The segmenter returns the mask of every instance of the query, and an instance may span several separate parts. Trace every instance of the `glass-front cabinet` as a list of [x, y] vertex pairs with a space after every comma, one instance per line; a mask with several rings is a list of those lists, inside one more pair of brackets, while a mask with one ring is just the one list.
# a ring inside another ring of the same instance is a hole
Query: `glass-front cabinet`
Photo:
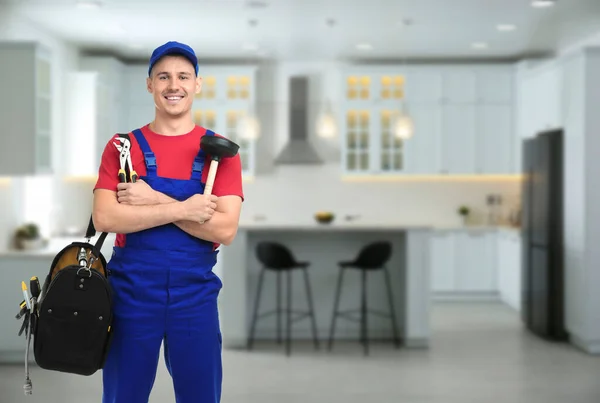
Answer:
[[200, 66], [200, 73], [202, 80], [202, 90], [195, 98], [193, 108], [193, 115], [195, 123], [213, 131], [235, 142], [240, 146], [239, 153], [242, 165], [243, 176], [247, 177], [255, 175], [255, 144], [256, 140], [243, 138], [239, 132], [239, 123], [246, 115], [256, 113], [256, 93], [255, 89], [256, 77], [256, 68], [245, 66]]
[[395, 137], [393, 128], [394, 122], [400, 111], [405, 95], [405, 76], [401, 74], [346, 74], [344, 81], [345, 88], [343, 104], [342, 130], [343, 170], [349, 174], [379, 174], [404, 172], [404, 141]]
[[[422, 174], [426, 175], [469, 174], [514, 174], [514, 154], [511, 149], [515, 141], [512, 85], [514, 73], [511, 64], [475, 65], [412, 64], [407, 66], [364, 65], [347, 67], [341, 74], [342, 89], [339, 114], [343, 175], [375, 175]], [[408, 115], [413, 123], [412, 135], [408, 140], [395, 137], [396, 118], [402, 113]]]

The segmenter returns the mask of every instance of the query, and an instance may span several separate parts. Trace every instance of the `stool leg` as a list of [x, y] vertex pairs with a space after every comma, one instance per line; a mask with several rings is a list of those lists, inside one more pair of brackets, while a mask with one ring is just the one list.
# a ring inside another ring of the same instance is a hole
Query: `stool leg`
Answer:
[[393, 331], [394, 341], [396, 348], [400, 348], [400, 341], [398, 335], [394, 305], [392, 294], [391, 283], [390, 277], [388, 269], [384, 267], [385, 277], [386, 275], [386, 280], [388, 295], [388, 299], [390, 307], [390, 312], [392, 324]]
[[277, 329], [277, 340], [278, 344], [281, 344], [281, 289], [281, 273], [279, 270], [277, 273], [277, 288], [276, 286], [277, 294], [277, 305], [276, 309]]
[[330, 329], [330, 334], [329, 338], [328, 349], [331, 350], [332, 348], [335, 329], [336, 320], [338, 312], [340, 295], [341, 293], [341, 287], [345, 268], [341, 267], [340, 272], [338, 276], [338, 280], [336, 288], [333, 313], [332, 317], [332, 321]]
[[292, 282], [291, 280], [292, 270], [288, 270], [287, 273], [287, 327], [286, 348], [286, 352], [288, 356], [291, 354], [291, 326], [292, 294]]
[[264, 275], [265, 269], [262, 267], [259, 278], [259, 282], [257, 290], [257, 293], [255, 297], [255, 303], [253, 316], [251, 325], [251, 329], [248, 341], [248, 350], [252, 349], [258, 313], [259, 305], [261, 294]]
[[369, 354], [368, 336], [367, 331], [367, 293], [366, 289], [367, 285], [367, 273], [363, 269], [362, 274], [362, 291], [361, 314], [361, 330], [364, 349], [364, 354], [367, 355]]
[[318, 339], [316, 322], [315, 313], [313, 305], [311, 288], [309, 280], [308, 270], [306, 268], [302, 268], [304, 275], [305, 282], [308, 302], [309, 306], [309, 313], [311, 318], [313, 334], [314, 343], [316, 349], [319, 349], [319, 343]]

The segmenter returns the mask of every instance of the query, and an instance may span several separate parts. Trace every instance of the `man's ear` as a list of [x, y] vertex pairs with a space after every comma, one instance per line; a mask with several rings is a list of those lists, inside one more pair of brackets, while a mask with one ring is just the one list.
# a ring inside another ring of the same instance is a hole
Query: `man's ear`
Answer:
[[151, 77], [149, 77], [146, 79], [147, 87], [147, 91], [150, 93], [154, 92], [153, 91], [152, 86], [152, 82]]
[[196, 83], [195, 94], [199, 94], [201, 92], [202, 86], [202, 78], [198, 76], [196, 79]]

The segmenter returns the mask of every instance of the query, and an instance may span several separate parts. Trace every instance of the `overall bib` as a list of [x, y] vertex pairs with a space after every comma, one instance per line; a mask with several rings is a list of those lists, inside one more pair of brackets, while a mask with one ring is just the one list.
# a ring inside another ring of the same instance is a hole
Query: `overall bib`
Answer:
[[[222, 372], [221, 352], [222, 344], [216, 299], [223, 284], [211, 268], [215, 265], [218, 251], [213, 250], [213, 243], [195, 238], [172, 224], [127, 234], [125, 247], [116, 247], [108, 264], [110, 283], [114, 290], [114, 331], [112, 343], [103, 371], [103, 403], [147, 403], [155, 380], [161, 344], [164, 340], [164, 360], [172, 378], [177, 403], [219, 403], [221, 396]], [[133, 131], [145, 158], [147, 176], [140, 177], [153, 189], [180, 201], [204, 192], [202, 173], [206, 156], [201, 149], [194, 161], [189, 180], [172, 179], [157, 176], [156, 159], [141, 131], [137, 129]], [[208, 129], [205, 135], [215, 135]]]

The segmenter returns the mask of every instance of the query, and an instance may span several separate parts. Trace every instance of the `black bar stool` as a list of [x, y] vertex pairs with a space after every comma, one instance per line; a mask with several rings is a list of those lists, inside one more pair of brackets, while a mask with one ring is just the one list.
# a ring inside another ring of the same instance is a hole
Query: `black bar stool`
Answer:
[[[349, 261], [339, 262], [340, 270], [336, 291], [335, 302], [330, 332], [329, 343], [329, 351], [332, 347], [335, 329], [336, 319], [339, 316], [349, 320], [360, 322], [360, 342], [364, 345], [364, 354], [368, 356], [367, 314], [371, 313], [379, 316], [391, 318], [395, 347], [399, 349], [400, 343], [397, 327], [389, 273], [385, 265], [389, 261], [392, 251], [391, 243], [387, 242], [374, 242], [363, 247], [354, 261]], [[356, 269], [362, 272], [361, 289], [361, 308], [359, 309], [339, 312], [339, 301], [343, 277], [345, 269]], [[385, 282], [387, 289], [389, 308], [389, 313], [384, 313], [368, 309], [367, 304], [367, 273], [376, 271], [383, 270], [385, 274]], [[352, 315], [360, 310], [360, 315], [358, 319]]]
[[[286, 347], [287, 355], [290, 355], [291, 349], [291, 327], [292, 323], [307, 317], [311, 317], [315, 348], [319, 348], [315, 317], [312, 296], [307, 267], [311, 264], [307, 262], [297, 262], [289, 249], [280, 243], [272, 242], [260, 242], [257, 246], [256, 251], [257, 257], [263, 266], [260, 273], [258, 288], [255, 300], [254, 311], [248, 343], [248, 349], [252, 348], [257, 319], [274, 314], [277, 314], [277, 337], [278, 343], [281, 343], [281, 275], [283, 272], [287, 273], [287, 303], [286, 316], [287, 322]], [[266, 270], [277, 272], [277, 310], [265, 312], [259, 315], [258, 311], [264, 277]], [[309, 312], [292, 311], [292, 271], [296, 269], [301, 269], [304, 275], [307, 297], [309, 308]], [[298, 315], [292, 321], [292, 314]]]

